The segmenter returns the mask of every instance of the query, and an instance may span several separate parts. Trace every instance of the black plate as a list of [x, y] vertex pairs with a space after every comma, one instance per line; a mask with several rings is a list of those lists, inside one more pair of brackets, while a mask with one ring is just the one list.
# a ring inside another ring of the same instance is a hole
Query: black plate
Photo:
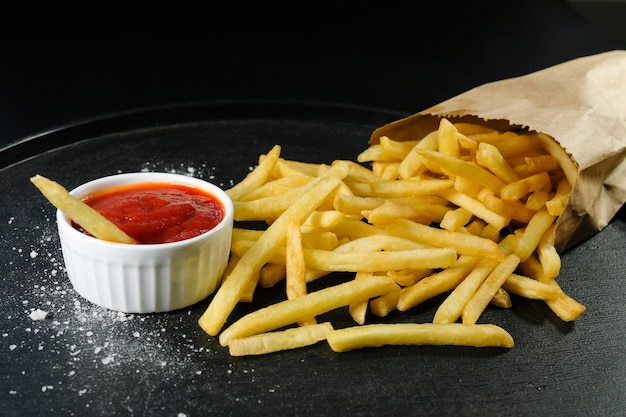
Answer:
[[[540, 302], [513, 298], [514, 307], [503, 311], [490, 307], [480, 319], [506, 328], [517, 341], [513, 350], [442, 347], [386, 347], [336, 354], [324, 342], [308, 348], [255, 357], [235, 358], [198, 327], [197, 320], [208, 305], [210, 298], [192, 307], [167, 314], [127, 315], [104, 310], [78, 297], [65, 276], [52, 208], [29, 182], [29, 177], [39, 172], [70, 188], [103, 175], [142, 170], [173, 171], [201, 177], [225, 188], [240, 180], [274, 144], [281, 144], [284, 158], [327, 163], [339, 158], [353, 159], [365, 147], [372, 129], [405, 115], [369, 109], [307, 103], [245, 103], [201, 103], [127, 113], [72, 125], [26, 139], [0, 151], [2, 264], [0, 275], [3, 293], [0, 299], [0, 397], [3, 415], [186, 415], [377, 415], [470, 416], [507, 415], [598, 416], [623, 415], [626, 398], [626, 281], [623, 274], [626, 256], [624, 212], [619, 214], [604, 231], [563, 255], [560, 282], [565, 291], [589, 308], [576, 323], [563, 323]], [[387, 321], [431, 321], [439, 298], [404, 313], [392, 314]], [[261, 291], [255, 303], [238, 307], [230, 318], [283, 296], [284, 287]], [[325, 317], [339, 326], [351, 324], [345, 310], [336, 310]], [[49, 318], [34, 322], [28, 314], [35, 309], [47, 310]]]

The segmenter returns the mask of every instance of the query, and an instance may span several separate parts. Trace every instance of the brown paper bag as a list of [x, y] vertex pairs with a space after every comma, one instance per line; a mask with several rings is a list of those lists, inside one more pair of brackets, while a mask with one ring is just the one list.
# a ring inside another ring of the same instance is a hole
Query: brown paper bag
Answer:
[[385, 135], [396, 140], [418, 139], [437, 128], [441, 117], [449, 118], [453, 122], [463, 121], [482, 124], [501, 130], [513, 130], [523, 128], [547, 134], [555, 138], [568, 153], [579, 168], [579, 175], [574, 185], [567, 207], [557, 223], [556, 248], [562, 252], [603, 229], [626, 201], [626, 75], [626, 51], [617, 50], [573, 60], [523, 76], [484, 84], [416, 114], [380, 127], [373, 132], [369, 143], [377, 143], [379, 138]]

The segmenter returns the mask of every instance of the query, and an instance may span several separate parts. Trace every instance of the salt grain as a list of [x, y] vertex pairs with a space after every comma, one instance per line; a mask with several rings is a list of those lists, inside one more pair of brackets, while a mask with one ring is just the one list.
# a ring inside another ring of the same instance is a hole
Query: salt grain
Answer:
[[46, 318], [48, 314], [47, 312], [40, 309], [35, 309], [37, 310], [33, 310], [29, 315], [30, 318], [34, 321], [40, 321], [46, 319]]

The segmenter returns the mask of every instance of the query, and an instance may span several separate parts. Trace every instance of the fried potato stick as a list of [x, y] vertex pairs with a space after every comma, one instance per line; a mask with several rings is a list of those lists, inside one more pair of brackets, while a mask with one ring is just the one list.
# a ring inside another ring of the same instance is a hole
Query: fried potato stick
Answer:
[[114, 242], [132, 244], [137, 243], [136, 240], [126, 234], [113, 223], [87, 204], [78, 198], [72, 195], [61, 185], [40, 175], [34, 175], [30, 180], [49, 201], [57, 208], [95, 237], [99, 239]]
[[265, 333], [232, 340], [228, 345], [230, 356], [260, 355], [280, 351], [299, 348], [312, 345], [325, 339], [327, 334], [334, 329], [329, 321], [322, 323], [296, 327], [284, 330]]
[[242, 317], [224, 330], [219, 337], [219, 341], [222, 346], [227, 346], [232, 340], [278, 329], [292, 324], [309, 317], [313, 317], [350, 304], [354, 302], [379, 296], [395, 291], [399, 288], [391, 279], [372, 275], [366, 278], [350, 281], [309, 293], [294, 299], [288, 299], [257, 310]]
[[492, 324], [484, 324], [466, 325], [458, 323], [443, 324], [425, 323], [391, 323], [387, 324], [372, 324], [333, 330], [327, 334], [326, 338], [332, 350], [336, 352], [342, 352], [369, 347], [378, 347], [388, 345], [434, 345], [438, 346], [447, 345], [459, 346], [512, 348], [515, 344], [512, 336], [506, 331], [500, 327]]
[[267, 154], [265, 158], [239, 183], [225, 191], [234, 202], [240, 199], [248, 193], [265, 183], [269, 177], [280, 156], [281, 148], [279, 145], [275, 145]]

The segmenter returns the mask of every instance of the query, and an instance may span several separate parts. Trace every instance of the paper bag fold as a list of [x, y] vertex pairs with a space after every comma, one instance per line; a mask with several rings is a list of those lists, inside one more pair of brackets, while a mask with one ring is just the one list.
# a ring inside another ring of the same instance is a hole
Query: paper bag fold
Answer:
[[420, 112], [376, 129], [371, 135], [370, 143], [375, 143], [384, 135], [396, 140], [418, 139], [437, 128], [443, 116], [454, 122], [463, 121], [482, 124], [502, 130], [526, 129], [547, 134], [559, 142], [579, 168], [579, 173], [566, 208], [558, 221], [556, 235], [556, 248], [562, 252], [603, 229], [610, 221], [626, 200], [626, 51], [617, 50], [580, 58], [519, 77], [484, 84]]

